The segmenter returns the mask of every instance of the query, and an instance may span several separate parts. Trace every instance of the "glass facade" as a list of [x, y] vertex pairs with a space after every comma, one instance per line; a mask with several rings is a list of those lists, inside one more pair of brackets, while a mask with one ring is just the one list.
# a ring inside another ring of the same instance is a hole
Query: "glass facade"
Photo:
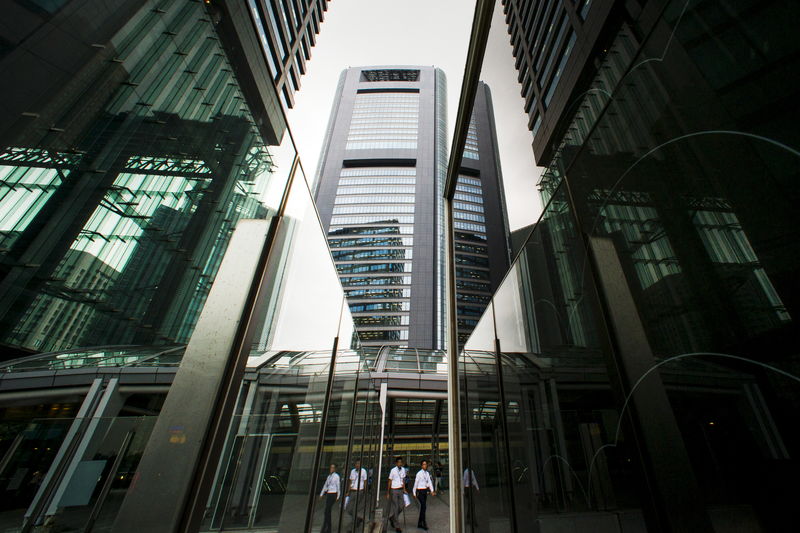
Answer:
[[[58, 71], [46, 58], [19, 50], [20, 60], [7, 55], [0, 64], [0, 70], [17, 80], [12, 100], [25, 111], [4, 129], [0, 157], [0, 258], [0, 343], [17, 353], [67, 349], [78, 346], [127, 343], [185, 343], [191, 335], [236, 223], [242, 219], [271, 217], [283, 192], [294, 149], [276, 138], [278, 131], [254, 126], [259, 107], [248, 108], [231, 62], [244, 60], [226, 47], [230, 36], [218, 34], [202, 5], [183, 1], [168, 2], [160, 12], [130, 1], [117, 14], [108, 6], [88, 0], [68, 2], [48, 24], [67, 25], [75, 12], [96, 10], [98, 28], [79, 32], [69, 42], [40, 28], [35, 30], [48, 47], [62, 47], [72, 66]], [[48, 84], [38, 84], [33, 72], [56, 72]]]
[[[411, 284], [410, 276], [385, 276], [389, 272], [411, 272], [414, 239], [412, 234], [414, 218], [403, 214], [414, 214], [416, 169], [412, 167], [359, 167], [342, 169], [332, 211], [334, 215], [349, 213], [382, 213], [386, 217], [366, 220], [375, 224], [364, 226], [363, 218], [332, 216], [327, 238], [343, 284], [346, 288], [357, 278], [361, 285], [377, 284], [382, 288], [374, 290], [346, 290], [351, 312], [364, 342], [408, 342]], [[388, 188], [393, 194], [382, 196], [378, 192]], [[369, 186], [351, 186], [352, 179]], [[371, 273], [367, 279], [358, 274]], [[349, 145], [353, 130], [351, 125], [351, 134], [348, 138]]]
[[[476, 224], [472, 231], [461, 228], [454, 232], [457, 303], [457, 320], [459, 345], [463, 346], [478, 321], [491, 297], [492, 291], [489, 269], [489, 260], [486, 228], [484, 224]], [[455, 224], [476, 212], [483, 212], [483, 197], [480, 179], [459, 174], [456, 184], [456, 191], [452, 205]], [[467, 153], [471, 148], [465, 148], [465, 158]], [[469, 122], [473, 129], [474, 119]]]
[[[746, 2], [724, 8], [716, 3], [675, 1], [615, 3], [609, 15], [598, 2], [504, 2], [484, 37], [497, 42], [513, 42], [526, 106], [534, 136], [549, 103], [551, 146], [535, 155], [546, 166], [538, 182], [546, 207], [528, 234], [511, 268], [466, 343], [458, 361], [462, 442], [464, 531], [629, 531], [784, 531], [791, 528], [797, 449], [793, 429], [798, 390], [795, 309], [797, 276], [795, 186], [799, 141], [795, 127], [798, 90], [797, 43], [787, 38], [787, 18], [798, 14], [794, 2]], [[594, 16], [606, 17], [596, 30], [602, 34], [584, 67], [569, 67], [587, 28], [576, 39], [568, 28]], [[480, 192], [450, 169], [458, 181], [451, 194], [457, 233], [462, 207]], [[524, 91], [535, 74], [543, 96], [539, 102]], [[480, 242], [458, 242], [455, 249], [480, 251]], [[498, 83], [486, 69], [473, 78]], [[475, 266], [455, 263], [457, 277]], [[458, 126], [469, 131], [469, 115], [464, 113]], [[529, 52], [542, 66], [524, 65]]]
[[415, 92], [359, 92], [355, 98], [346, 144], [347, 150], [395, 148], [417, 149], [419, 122], [419, 91]]

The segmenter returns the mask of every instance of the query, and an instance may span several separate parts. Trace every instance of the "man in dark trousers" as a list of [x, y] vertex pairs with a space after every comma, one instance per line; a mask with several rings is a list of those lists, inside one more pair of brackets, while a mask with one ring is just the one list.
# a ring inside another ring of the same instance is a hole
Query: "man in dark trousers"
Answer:
[[417, 527], [426, 530], [427, 532], [428, 528], [426, 520], [427, 495], [435, 496], [434, 488], [430, 474], [428, 471], [428, 461], [424, 460], [421, 463], [421, 469], [416, 476], [413, 491], [414, 496], [418, 499], [420, 506], [419, 518]]
[[325, 508], [324, 521], [320, 533], [331, 533], [332, 529], [332, 522], [331, 513], [333, 506], [340, 496], [340, 487], [341, 483], [339, 474], [336, 471], [336, 464], [331, 464], [329, 474], [327, 478], [320, 494], [320, 499], [325, 498]]

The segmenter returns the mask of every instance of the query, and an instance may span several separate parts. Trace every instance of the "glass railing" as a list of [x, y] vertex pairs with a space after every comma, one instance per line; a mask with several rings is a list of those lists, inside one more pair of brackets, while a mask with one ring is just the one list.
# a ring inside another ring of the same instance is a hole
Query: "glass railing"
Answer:
[[186, 346], [163, 347], [157, 346], [113, 346], [109, 347], [84, 348], [62, 352], [47, 353], [14, 360], [0, 365], [0, 373], [7, 372], [22, 372], [34, 370], [56, 370], [95, 367], [166, 366], [178, 366]]

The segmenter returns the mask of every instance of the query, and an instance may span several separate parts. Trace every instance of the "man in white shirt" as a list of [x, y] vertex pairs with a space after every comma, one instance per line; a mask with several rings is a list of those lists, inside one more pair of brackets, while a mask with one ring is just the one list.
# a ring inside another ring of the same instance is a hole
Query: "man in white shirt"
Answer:
[[363, 512], [367, 498], [364, 491], [367, 479], [367, 473], [366, 469], [362, 468], [360, 460], [356, 460], [354, 464], [354, 468], [350, 470], [349, 479], [350, 483], [347, 492], [348, 501], [347, 506], [350, 514], [356, 522], [356, 529], [358, 529], [360, 521], [363, 521]]
[[477, 515], [476, 509], [477, 505], [476, 498], [480, 490], [476, 476], [474, 471], [468, 465], [464, 471], [462, 476], [463, 480], [464, 493], [467, 507], [466, 512], [466, 516], [469, 522], [473, 523], [473, 527], [477, 526]]
[[389, 522], [396, 532], [403, 532], [398, 526], [399, 515], [405, 506], [403, 494], [407, 494], [404, 482], [406, 474], [403, 465], [403, 460], [400, 456], [395, 459], [396, 466], [390, 470], [386, 498], [390, 500]]
[[417, 527], [427, 531], [428, 527], [426, 521], [426, 516], [427, 498], [428, 494], [435, 496], [434, 486], [428, 469], [428, 462], [424, 459], [421, 463], [421, 470], [417, 473], [413, 489], [413, 493], [420, 503], [420, 509], [418, 523]]
[[331, 464], [328, 476], [320, 494], [320, 499], [325, 498], [325, 512], [323, 525], [320, 533], [331, 533], [332, 525], [331, 511], [334, 504], [339, 499], [341, 482], [340, 476], [336, 471], [336, 464]]

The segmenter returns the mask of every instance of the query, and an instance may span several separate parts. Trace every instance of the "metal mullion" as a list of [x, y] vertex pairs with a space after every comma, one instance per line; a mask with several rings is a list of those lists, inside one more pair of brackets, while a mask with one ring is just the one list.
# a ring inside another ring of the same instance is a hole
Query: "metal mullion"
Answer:
[[[349, 468], [351, 456], [354, 423], [356, 415], [356, 408], [358, 403], [359, 367], [357, 366], [355, 377], [354, 391], [353, 396], [353, 404], [351, 408], [351, 414], [348, 432], [348, 446], [345, 461], [345, 467], [342, 473], [344, 474]], [[345, 502], [346, 498], [341, 498], [338, 529], [341, 532], [342, 523], [345, 510]], [[349, 480], [349, 476], [344, 481], [346, 485]], [[359, 482], [360, 480], [360, 467], [359, 469]]]
[[318, 472], [322, 454], [329, 413], [338, 348], [339, 339], [338, 335], [334, 339], [328, 373], [326, 389], [321, 416], [319, 435], [309, 478], [308, 499], [308, 506], [306, 516], [304, 531], [307, 533], [311, 533], [316, 500], [316, 493], [315, 489], [316, 483], [316, 472]]

